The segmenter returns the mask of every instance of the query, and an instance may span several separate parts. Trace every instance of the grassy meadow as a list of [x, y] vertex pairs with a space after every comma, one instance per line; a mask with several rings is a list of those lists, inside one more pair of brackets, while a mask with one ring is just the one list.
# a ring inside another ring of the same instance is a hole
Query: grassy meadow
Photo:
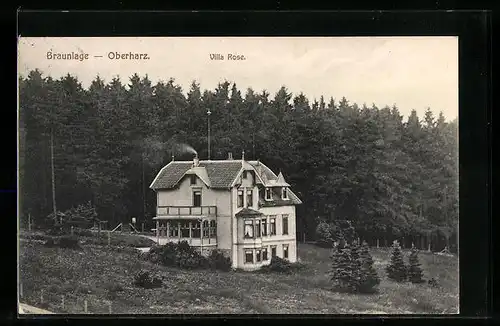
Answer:
[[[458, 260], [456, 256], [442, 256], [421, 251], [419, 256], [426, 279], [436, 278], [441, 286], [433, 289], [427, 284], [396, 283], [387, 279], [384, 269], [390, 259], [390, 250], [383, 248], [372, 248], [371, 252], [381, 281], [378, 293], [369, 295], [337, 293], [330, 289], [331, 284], [329, 280], [330, 250], [309, 244], [298, 244], [298, 255], [305, 268], [290, 274], [269, 274], [233, 271], [225, 272], [207, 270], [189, 271], [156, 265], [141, 258], [139, 252], [126, 244], [143, 242], [128, 235], [126, 240], [116, 240], [108, 247], [106, 241], [90, 241], [84, 239], [81, 250], [45, 247], [40, 240], [25, 233], [21, 236], [19, 266], [22, 289], [21, 302], [58, 313], [84, 313], [85, 300], [87, 304], [87, 313], [109, 313], [110, 306], [113, 314], [194, 314], [411, 314], [458, 314], [459, 291], [458, 286]], [[133, 276], [141, 269], [155, 271], [163, 277], [164, 283], [161, 288], [149, 289], [133, 287]], [[409, 253], [404, 251], [406, 262]]]

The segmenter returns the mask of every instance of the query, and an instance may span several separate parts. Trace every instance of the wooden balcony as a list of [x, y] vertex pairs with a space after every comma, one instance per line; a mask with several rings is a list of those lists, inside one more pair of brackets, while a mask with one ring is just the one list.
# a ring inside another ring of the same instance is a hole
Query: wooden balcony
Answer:
[[157, 211], [157, 215], [156, 219], [169, 218], [194, 218], [213, 217], [217, 216], [217, 206], [198, 206], [200, 207], [192, 206], [158, 206]]

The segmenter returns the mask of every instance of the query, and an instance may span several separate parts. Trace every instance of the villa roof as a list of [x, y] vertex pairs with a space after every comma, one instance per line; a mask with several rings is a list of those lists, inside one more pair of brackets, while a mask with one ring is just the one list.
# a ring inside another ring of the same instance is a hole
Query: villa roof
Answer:
[[264, 214], [260, 212], [249, 208], [244, 207], [246, 208], [242, 208], [239, 212], [235, 214], [236, 217], [251, 216], [260, 216]]
[[[257, 184], [262, 184], [267, 187], [290, 187], [281, 172], [277, 175], [268, 167], [259, 161], [225, 160], [200, 160], [198, 167], [193, 167], [193, 161], [172, 161], [162, 168], [149, 187], [154, 190], [174, 188], [182, 179], [187, 174], [196, 174], [208, 187], [212, 188], [227, 189], [232, 187], [236, 179], [244, 168], [246, 170], [253, 169], [257, 175]], [[288, 192], [289, 199], [288, 204], [302, 204], [301, 200], [290, 190]]]

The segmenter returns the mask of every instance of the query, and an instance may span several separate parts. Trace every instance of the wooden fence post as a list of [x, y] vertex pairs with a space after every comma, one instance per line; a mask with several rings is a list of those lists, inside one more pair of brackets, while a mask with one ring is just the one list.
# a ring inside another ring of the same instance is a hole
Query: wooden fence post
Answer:
[[110, 231], [107, 232], [108, 237], [107, 238], [108, 242], [108, 246], [110, 246]]
[[141, 228], [143, 234], [144, 232], [144, 222], [143, 221]]
[[42, 305], [44, 302], [43, 294], [43, 290], [41, 290], [40, 297], [40, 301]]
[[63, 294], [61, 297], [61, 306], [63, 310], [65, 307], [65, 299]]
[[75, 227], [71, 226], [71, 235], [74, 235], [74, 228]]
[[378, 250], [379, 247], [379, 240], [377, 237], [377, 241], [376, 244]]
[[108, 304], [109, 312], [109, 314], [112, 314], [112, 304], [111, 300]]
[[21, 282], [19, 285], [19, 292], [20, 298], [23, 298], [23, 286]]
[[88, 308], [87, 304], [87, 300], [84, 300], [84, 312], [87, 313], [88, 309], [86, 308]]
[[31, 215], [29, 212], [28, 217], [28, 231], [31, 232]]

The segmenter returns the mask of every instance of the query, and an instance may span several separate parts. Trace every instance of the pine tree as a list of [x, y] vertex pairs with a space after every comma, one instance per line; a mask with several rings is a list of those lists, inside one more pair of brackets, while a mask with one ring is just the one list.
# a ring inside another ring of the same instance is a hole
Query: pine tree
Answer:
[[358, 292], [362, 286], [363, 280], [363, 274], [361, 269], [362, 265], [360, 255], [358, 241], [354, 241], [349, 249], [350, 259], [350, 268], [352, 277], [351, 278], [350, 286], [349, 287], [352, 292]]
[[380, 284], [380, 279], [377, 272], [373, 266], [373, 259], [369, 251], [367, 242], [363, 242], [360, 253], [361, 267], [360, 269], [362, 277], [358, 291], [364, 293], [370, 292], [374, 292], [375, 290], [374, 288]]
[[413, 247], [410, 254], [409, 258], [408, 279], [413, 283], [421, 283], [425, 282], [423, 279], [423, 272], [420, 266], [421, 266], [418, 259], [418, 250], [414, 247]]
[[395, 240], [392, 247], [391, 262], [386, 268], [387, 276], [391, 279], [398, 282], [404, 282], [407, 278], [407, 268], [404, 262], [403, 257], [399, 243]]
[[353, 274], [351, 266], [351, 259], [349, 251], [347, 247], [342, 248], [338, 245], [333, 248], [331, 257], [332, 261], [331, 268], [331, 280], [332, 280], [334, 289], [342, 291], [352, 291], [353, 278]]

